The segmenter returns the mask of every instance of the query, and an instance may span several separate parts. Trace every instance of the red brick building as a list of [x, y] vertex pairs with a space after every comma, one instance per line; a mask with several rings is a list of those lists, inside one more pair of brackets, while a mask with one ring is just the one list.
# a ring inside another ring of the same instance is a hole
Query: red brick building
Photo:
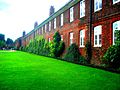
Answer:
[[45, 39], [46, 39], [49, 41], [53, 39], [53, 36], [56, 31], [59, 31], [61, 35], [62, 39], [65, 43], [66, 48], [70, 46], [70, 44], [75, 43], [79, 46], [80, 52], [84, 57], [85, 55], [85, 45], [88, 41], [91, 42], [92, 50], [92, 55], [91, 64], [97, 64], [97, 65], [101, 63], [101, 59], [103, 55], [106, 51], [109, 46], [113, 44], [114, 44], [115, 40], [115, 33], [114, 35], [115, 30], [120, 30], [120, 0], [72, 0], [69, 2], [64, 6], [44, 21], [33, 30], [27, 34], [23, 37], [22, 45], [25, 46], [29, 43], [31, 39], [33, 39], [38, 35], [44, 35]]

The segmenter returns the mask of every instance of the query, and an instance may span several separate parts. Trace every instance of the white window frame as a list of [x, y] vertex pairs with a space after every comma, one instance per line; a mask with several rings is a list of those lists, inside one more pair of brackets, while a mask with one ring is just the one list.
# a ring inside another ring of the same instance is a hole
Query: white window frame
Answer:
[[83, 1], [80, 1], [80, 18], [81, 18], [85, 16], [85, 0], [81, 0]]
[[63, 26], [63, 19], [64, 21], [63, 12], [60, 16], [61, 20], [61, 24], [60, 22], [61, 26]]
[[48, 40], [49, 43], [51, 41], [49, 37]]
[[[101, 10], [102, 8], [102, 0], [94, 0], [94, 10], [95, 12]], [[95, 4], [98, 3], [98, 8], [96, 10], [97, 5]], [[101, 4], [101, 8], [100, 6]]]
[[56, 29], [56, 18], [54, 18], [54, 29]]
[[51, 31], [51, 20], [49, 23], [49, 31]]
[[70, 35], [70, 45], [73, 44], [73, 32], [71, 32]]
[[74, 7], [71, 7], [70, 10], [70, 21], [71, 23], [74, 19]]
[[113, 23], [113, 45], [115, 45], [116, 36], [115, 35], [115, 31], [120, 30], [120, 20], [119, 20]]
[[80, 33], [80, 47], [85, 47], [84, 43], [85, 41], [84, 42], [85, 38], [85, 30], [81, 30]]
[[38, 34], [40, 34], [40, 27], [38, 30]]
[[47, 24], [45, 24], [45, 34], [47, 31]]
[[102, 45], [102, 26], [100, 25], [95, 27], [94, 28], [94, 47], [101, 47]]
[[63, 35], [61, 35], [61, 41], [63, 41]]
[[42, 25], [42, 35], [44, 32], [43, 26]]
[[113, 0], [113, 4], [115, 4], [119, 2], [120, 2], [120, 0]]

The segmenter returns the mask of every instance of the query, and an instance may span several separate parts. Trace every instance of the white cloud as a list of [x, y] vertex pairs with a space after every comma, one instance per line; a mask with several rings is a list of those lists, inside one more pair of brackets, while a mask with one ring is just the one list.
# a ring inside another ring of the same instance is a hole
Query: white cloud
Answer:
[[14, 40], [22, 35], [22, 31], [24, 30], [28, 33], [29, 32], [33, 29], [34, 25], [34, 22], [37, 21], [38, 21], [39, 24], [43, 21], [48, 18], [49, 14], [49, 9], [52, 4], [55, 8], [57, 10], [62, 7], [65, 3], [69, 1], [70, 0], [63, 0], [65, 1], [61, 0], [3, 0], [8, 6], [7, 8], [0, 11], [0, 33], [5, 34], [5, 37], [8, 38], [8, 37], [13, 39]]

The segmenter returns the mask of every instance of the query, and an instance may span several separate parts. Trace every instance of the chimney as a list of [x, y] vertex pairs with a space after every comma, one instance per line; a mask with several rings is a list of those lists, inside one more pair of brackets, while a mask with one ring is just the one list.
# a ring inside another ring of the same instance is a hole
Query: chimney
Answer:
[[23, 38], [25, 36], [26, 32], [24, 30], [23, 33]]
[[38, 26], [38, 22], [36, 21], [34, 24], [34, 29]]
[[54, 6], [52, 6], [50, 7], [49, 16], [51, 16], [55, 11], [55, 10]]

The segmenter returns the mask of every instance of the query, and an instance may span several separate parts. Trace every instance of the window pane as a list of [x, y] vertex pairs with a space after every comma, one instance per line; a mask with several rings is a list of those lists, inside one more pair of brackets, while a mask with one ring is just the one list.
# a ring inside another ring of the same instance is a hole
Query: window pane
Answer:
[[54, 20], [54, 29], [56, 29], [56, 17]]
[[85, 0], [81, 0], [83, 1], [80, 1], [80, 18], [84, 16], [85, 16]]
[[70, 46], [73, 42], [72, 39], [70, 39]]
[[99, 0], [99, 8], [102, 8], [102, 0]]
[[63, 41], [63, 35], [61, 35], [61, 41]]
[[98, 10], [102, 9], [102, 0], [94, 0], [94, 11], [98, 11]]
[[47, 24], [45, 24], [45, 32], [47, 32]]
[[116, 36], [115, 32], [116, 30], [120, 30], [120, 20], [113, 23], [113, 45], [114, 45], [116, 40]]
[[82, 36], [80, 40], [81, 42], [81, 47], [82, 45]]
[[50, 38], [48, 38], [48, 42], [50, 42]]
[[84, 42], [85, 34], [85, 30], [81, 30], [80, 33], [80, 47], [84, 47]]
[[99, 45], [101, 45], [102, 41], [101, 35], [99, 35]]
[[49, 31], [51, 31], [51, 22], [49, 22]]
[[63, 26], [63, 14], [61, 14], [61, 26]]
[[114, 31], [114, 43], [116, 42], [117, 36], [116, 38], [116, 33]]
[[97, 35], [95, 35], [95, 45], [97, 45]]
[[97, 11], [98, 7], [98, 2], [96, 2], [96, 7], [95, 5]]
[[84, 46], [84, 37], [82, 43]]
[[73, 20], [73, 8], [74, 7], [70, 8], [70, 22], [74, 21]]
[[73, 42], [73, 33], [70, 33], [70, 46]]

